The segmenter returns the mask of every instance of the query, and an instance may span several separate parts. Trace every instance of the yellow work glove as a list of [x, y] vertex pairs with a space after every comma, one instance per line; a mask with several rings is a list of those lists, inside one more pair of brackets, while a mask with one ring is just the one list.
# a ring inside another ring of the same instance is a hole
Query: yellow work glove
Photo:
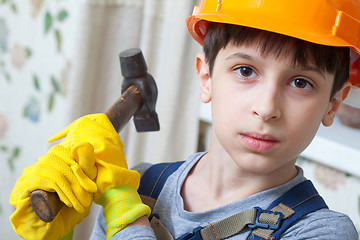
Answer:
[[[89, 167], [84, 167], [93, 170], [93, 174], [85, 174], [78, 164], [79, 156], [83, 156], [81, 161], [85, 160], [86, 152], [93, 151], [92, 145], [84, 143], [80, 143], [70, 148], [65, 147], [62, 145], [58, 145], [51, 148], [46, 155], [40, 157], [37, 163], [24, 169], [23, 174], [17, 181], [10, 197], [10, 204], [16, 207], [15, 212], [10, 216], [10, 220], [16, 233], [23, 238], [36, 240], [43, 239], [55, 240], [60, 239], [71, 239], [71, 233], [75, 226], [80, 222], [89, 214], [90, 208], [93, 198], [93, 194], [97, 189], [96, 185], [93, 181], [96, 175], [96, 169], [93, 161], [87, 161], [80, 163], [85, 166], [89, 163]], [[30, 193], [38, 189], [58, 193], [60, 200], [66, 204], [52, 222], [46, 223], [40, 220], [36, 215], [32, 208], [30, 201]], [[88, 175], [92, 176], [89, 179]]]
[[[92, 193], [96, 202], [107, 190], [120, 185], [125, 185], [132, 189], [137, 189], [139, 184], [140, 177], [138, 173], [127, 169], [127, 164], [123, 152], [123, 146], [119, 136], [105, 114], [95, 114], [82, 117], [74, 122], [65, 129], [50, 139], [49, 141], [58, 140], [66, 136], [66, 139], [58, 145], [61, 148], [70, 149], [77, 154], [67, 155], [64, 161], [70, 166], [71, 170], [66, 171], [62, 171], [58, 178], [55, 179], [56, 184], [61, 185], [57, 188], [53, 188], [59, 195], [61, 201], [63, 201], [68, 207], [72, 207], [80, 213], [82, 209], [87, 210], [87, 200], [93, 199], [86, 194]], [[122, 229], [128, 224], [134, 221], [141, 216], [150, 214], [150, 210], [146, 205], [142, 204], [136, 192], [127, 191], [123, 194], [126, 199], [131, 199], [131, 202], [121, 202], [114, 200], [118, 194], [112, 195], [112, 201], [114, 206], [121, 206], [114, 215], [109, 211], [104, 211], [109, 213], [106, 219], [111, 222], [116, 223], [118, 217], [123, 220], [118, 224], [112, 225], [106, 229], [113, 234]], [[71, 188], [62, 189], [67, 184], [59, 184], [65, 179], [69, 179], [70, 172], [74, 173], [78, 182], [70, 182]], [[101, 202], [104, 209], [112, 209], [107, 207], [107, 200], [102, 200]], [[49, 191], [50, 190], [40, 186], [40, 189]], [[67, 217], [76, 220], [73, 216], [69, 215]], [[42, 224], [40, 228], [47, 232]], [[62, 232], [60, 238], [67, 230], [67, 229]], [[22, 188], [15, 186], [14, 190]], [[11, 198], [10, 202], [16, 203]], [[50, 223], [53, 224], [57, 217]], [[13, 225], [16, 230], [16, 227], [13, 220]], [[112, 235], [107, 234], [109, 239]], [[108, 199], [106, 196], [101, 199]], [[78, 167], [73, 167], [70, 163]], [[57, 239], [55, 238], [45, 238], [48, 239]], [[75, 152], [74, 149], [80, 149]], [[39, 188], [38, 184], [35, 188]]]
[[57, 140], [67, 136], [63, 144], [70, 144], [86, 141], [94, 147], [95, 163], [97, 170], [97, 175], [95, 181], [98, 188], [94, 196], [94, 201], [102, 206], [104, 209], [103, 213], [106, 219], [106, 239], [110, 238], [117, 232], [144, 215], [149, 216], [151, 211], [147, 205], [143, 204], [137, 191], [140, 181], [140, 174], [135, 171], [129, 170], [126, 161], [123, 150], [123, 145], [118, 134], [105, 114], [96, 114], [83, 117], [78, 120], [52, 138], [51, 140]]
[[148, 217], [151, 212], [150, 208], [146, 205], [142, 203], [141, 199], [135, 188], [129, 185], [118, 185], [118, 186], [108, 189], [100, 198], [97, 203], [103, 206], [103, 214], [106, 220], [106, 240], [110, 239], [116, 233], [124, 228], [129, 224], [133, 222], [139, 218], [146, 215]]
[[128, 169], [127, 163], [123, 151], [123, 145], [118, 134], [105, 114], [92, 114], [79, 119], [62, 131], [50, 139], [57, 140], [67, 136], [62, 144], [70, 144], [86, 141], [94, 147], [95, 163], [97, 170], [97, 176], [95, 180], [98, 189], [94, 196], [94, 202], [104, 207], [103, 215], [105, 216], [107, 224], [106, 231], [106, 239], [110, 238], [117, 232], [144, 215], [149, 216], [151, 212], [150, 208], [142, 202], [137, 192], [140, 181], [140, 173]]

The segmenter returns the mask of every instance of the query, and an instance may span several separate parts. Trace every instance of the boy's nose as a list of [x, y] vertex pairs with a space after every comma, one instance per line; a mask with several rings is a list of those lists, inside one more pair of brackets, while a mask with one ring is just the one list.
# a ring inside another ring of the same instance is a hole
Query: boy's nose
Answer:
[[268, 87], [264, 86], [262, 91], [261, 89], [255, 97], [254, 95], [254, 102], [251, 110], [254, 115], [261, 118], [264, 121], [266, 121], [278, 119], [281, 117], [281, 101], [278, 90], [274, 87]]

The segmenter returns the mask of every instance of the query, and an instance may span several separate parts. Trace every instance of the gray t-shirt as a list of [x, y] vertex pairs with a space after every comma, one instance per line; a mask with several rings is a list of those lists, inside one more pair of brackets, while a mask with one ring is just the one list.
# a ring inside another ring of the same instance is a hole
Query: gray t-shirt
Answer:
[[[206, 211], [193, 213], [185, 210], [180, 192], [183, 181], [191, 169], [204, 153], [198, 153], [189, 157], [187, 161], [175, 172], [169, 177], [162, 190], [155, 205], [153, 212], [159, 215], [161, 221], [166, 227], [175, 239], [187, 233], [193, 232], [193, 229], [199, 226], [205, 226], [210, 223], [215, 222], [245, 210], [256, 206], [265, 209], [276, 199], [296, 185], [305, 180], [302, 169], [298, 168], [298, 175], [290, 181], [280, 186], [260, 192], [244, 199], [230, 204]], [[315, 212], [308, 214], [285, 231], [281, 238], [283, 240], [287, 239], [298, 240], [302, 239], [345, 240], [354, 240], [359, 239], [357, 232], [351, 220], [346, 215], [332, 211], [328, 209], [322, 209]], [[135, 226], [126, 228], [114, 235], [111, 239], [119, 239], [123, 240], [130, 239], [152, 240], [156, 239], [154, 232], [151, 228], [143, 226]], [[92, 235], [91, 240], [105, 239], [105, 232], [106, 222], [101, 209], [96, 220]], [[247, 239], [250, 232], [246, 231], [227, 239], [234, 240]], [[134, 168], [142, 174], [151, 165], [144, 163]]]

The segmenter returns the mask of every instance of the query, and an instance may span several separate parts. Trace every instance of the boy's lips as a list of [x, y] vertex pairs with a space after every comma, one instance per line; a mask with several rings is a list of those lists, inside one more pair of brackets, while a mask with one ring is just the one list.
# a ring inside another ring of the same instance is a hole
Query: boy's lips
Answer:
[[262, 152], [269, 151], [276, 147], [280, 142], [279, 140], [272, 136], [267, 134], [263, 135], [264, 134], [252, 133], [244, 133], [240, 135], [243, 141], [249, 148], [253, 150]]

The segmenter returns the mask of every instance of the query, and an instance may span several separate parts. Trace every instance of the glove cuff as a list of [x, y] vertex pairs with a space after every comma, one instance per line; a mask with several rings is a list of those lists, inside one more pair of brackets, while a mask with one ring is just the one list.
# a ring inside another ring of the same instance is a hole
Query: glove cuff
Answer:
[[110, 189], [120, 185], [126, 185], [130, 186], [136, 190], [139, 186], [140, 180], [140, 174], [136, 171], [106, 163], [98, 158], [97, 168], [98, 166], [98, 174], [96, 179], [96, 183], [98, 190], [94, 195], [94, 200], [97, 204], [99, 198], [104, 195], [104, 193]]
[[147, 205], [143, 204], [139, 195], [134, 187], [127, 185], [120, 185], [109, 189], [98, 199], [98, 203], [103, 207], [103, 214], [106, 219], [106, 240], [110, 239], [113, 235], [125, 228], [128, 224], [132, 223], [142, 216], [146, 216], [149, 217], [151, 210]]

